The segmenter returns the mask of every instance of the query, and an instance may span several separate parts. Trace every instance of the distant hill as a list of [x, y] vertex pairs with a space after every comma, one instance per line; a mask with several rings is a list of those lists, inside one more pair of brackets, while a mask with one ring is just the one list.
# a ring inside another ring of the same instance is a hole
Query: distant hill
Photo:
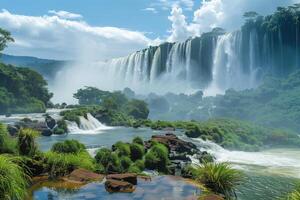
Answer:
[[6, 64], [10, 64], [15, 65], [19, 67], [27, 67], [36, 71], [42, 75], [43, 75], [45, 79], [50, 80], [54, 78], [57, 72], [61, 70], [66, 64], [70, 62], [70, 61], [53, 60], [47, 59], [42, 59], [34, 57], [26, 56], [16, 56], [4, 54], [3, 53], [0, 57], [0, 61]]

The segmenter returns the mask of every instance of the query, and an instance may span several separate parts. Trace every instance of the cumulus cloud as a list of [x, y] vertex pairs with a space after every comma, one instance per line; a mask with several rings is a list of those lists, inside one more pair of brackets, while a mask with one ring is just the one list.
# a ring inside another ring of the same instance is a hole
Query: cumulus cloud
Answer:
[[51, 14], [52, 14], [65, 19], [78, 19], [82, 18], [82, 15], [78, 14], [65, 11], [62, 10], [58, 11], [53, 10], [49, 10], [48, 13]]
[[[172, 23], [172, 32], [169, 40], [175, 41], [183, 37], [187, 38], [191, 36], [199, 35], [204, 32], [209, 31], [215, 27], [220, 27], [224, 28], [229, 31], [236, 29], [243, 23], [243, 14], [248, 11], [255, 11], [262, 15], [270, 14], [275, 11], [278, 6], [288, 6], [294, 3], [299, 3], [300, 0], [234, 0], [203, 0], [200, 8], [194, 11], [194, 16], [192, 21], [188, 23], [177, 23], [183, 20], [183, 13], [177, 14], [178, 6], [173, 6], [171, 13], [171, 17], [168, 17]], [[179, 30], [183, 30], [179, 38], [175, 37], [178, 33], [175, 33]], [[184, 37], [183, 32], [187, 34]]]
[[146, 47], [157, 40], [153, 41], [146, 37], [144, 33], [115, 27], [100, 27], [92, 26], [81, 20], [71, 20], [57, 15], [51, 16], [28, 16], [13, 14], [6, 10], [2, 10], [0, 13], [0, 26], [10, 31], [15, 39], [16, 42], [9, 45], [9, 46], [5, 52], [17, 55], [30, 55], [44, 58], [67, 59], [77, 59], [81, 57], [87, 59], [96, 58], [100, 60], [103, 60], [126, 55], [132, 52]]
[[171, 14], [168, 18], [172, 23], [171, 35], [169, 36], [168, 40], [171, 41], [182, 41], [187, 39], [187, 35], [191, 34], [190, 33], [188, 29], [189, 28], [187, 22], [186, 23], [186, 18], [183, 14], [183, 12], [181, 8], [176, 5], [172, 8]]

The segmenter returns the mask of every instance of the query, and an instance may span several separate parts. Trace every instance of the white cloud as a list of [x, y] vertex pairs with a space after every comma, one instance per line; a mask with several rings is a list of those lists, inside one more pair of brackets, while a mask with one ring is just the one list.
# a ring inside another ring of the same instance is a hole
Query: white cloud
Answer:
[[148, 8], [142, 9], [142, 11], [146, 11], [151, 12], [155, 14], [158, 13], [156, 9], [157, 8], [149, 7]]
[[82, 15], [78, 14], [65, 11], [60, 10], [62, 11], [49, 10], [48, 13], [51, 14], [55, 15], [61, 18], [68, 19], [78, 19], [82, 18]]
[[194, 0], [155, 0], [151, 5], [152, 7], [156, 7], [164, 10], [168, 10], [174, 7], [175, 6], [181, 7], [185, 10], [192, 10], [194, 6]]
[[[224, 28], [229, 31], [231, 30], [238, 29], [243, 22], [243, 14], [248, 11], [255, 11], [260, 14], [265, 15], [270, 14], [275, 11], [278, 6], [288, 6], [294, 3], [299, 3], [300, 0], [203, 0], [200, 8], [195, 11], [193, 21], [189, 23], [177, 23], [183, 20], [183, 13], [177, 14], [176, 13], [177, 8], [173, 6], [170, 19], [172, 23], [172, 32], [169, 40], [175, 41], [183, 37], [187, 38], [191, 36], [199, 35], [204, 32], [209, 31], [214, 27], [220, 27]], [[182, 30], [181, 33], [180, 38], [175, 37], [180, 30]], [[184, 37], [184, 32], [186, 34]]]
[[187, 39], [187, 35], [189, 35], [188, 26], [187, 21], [186, 23], [186, 18], [183, 14], [183, 12], [181, 8], [177, 6], [174, 6], [172, 9], [171, 14], [172, 15], [167, 18], [172, 22], [172, 25], [171, 34], [168, 39], [170, 41], [182, 41]]
[[0, 13], [0, 27], [7, 29], [11, 32], [16, 41], [15, 43], [11, 43], [5, 52], [17, 55], [30, 55], [45, 58], [68, 59], [85, 58], [109, 59], [115, 57], [123, 56], [146, 47], [158, 40], [153, 41], [146, 37], [144, 33], [115, 27], [99, 27], [91, 26], [83, 21], [71, 20], [63, 18], [59, 16], [26, 16], [13, 14], [6, 10], [2, 10]]

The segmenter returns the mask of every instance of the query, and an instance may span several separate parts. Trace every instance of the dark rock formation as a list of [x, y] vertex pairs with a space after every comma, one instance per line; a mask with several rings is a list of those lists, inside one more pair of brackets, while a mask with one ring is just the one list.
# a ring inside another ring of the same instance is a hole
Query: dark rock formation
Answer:
[[125, 181], [121, 181], [113, 179], [107, 179], [106, 183], [105, 181], [105, 186], [106, 190], [110, 193], [119, 192], [131, 193], [135, 190], [135, 186], [134, 185], [130, 183]]
[[11, 136], [16, 136], [19, 130], [20, 129], [16, 126], [10, 125], [8, 125], [7, 128], [8, 131]]
[[130, 183], [134, 185], [137, 185], [137, 174], [131, 173], [126, 173], [122, 174], [113, 174], [107, 175], [106, 179], [107, 178], [108, 179], [112, 179], [121, 181], [125, 181]]
[[172, 151], [177, 153], [181, 153], [194, 154], [198, 152], [200, 152], [199, 151], [196, 146], [193, 143], [184, 141], [180, 139], [175, 135], [171, 133], [169, 133], [165, 135], [154, 135], [151, 140], [154, 141], [161, 143], [168, 147], [169, 151]]
[[54, 127], [55, 129], [56, 124], [56, 120], [50, 116], [48, 114], [45, 119], [45, 122], [48, 128], [52, 130]]

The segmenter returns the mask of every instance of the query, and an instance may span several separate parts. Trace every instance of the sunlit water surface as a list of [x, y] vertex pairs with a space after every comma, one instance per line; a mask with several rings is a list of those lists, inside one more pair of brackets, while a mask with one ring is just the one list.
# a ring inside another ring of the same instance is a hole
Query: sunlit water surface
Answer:
[[[300, 178], [300, 149], [276, 149], [259, 152], [252, 152], [232, 151], [226, 150], [216, 144], [198, 139], [190, 139], [184, 136], [182, 132], [176, 132], [182, 139], [190, 141], [196, 144], [202, 150], [206, 150], [216, 157], [217, 162], [230, 162], [235, 168], [240, 169], [244, 172], [245, 178], [242, 185], [239, 186], [237, 193], [238, 199], [245, 200], [271, 200], [281, 197], [291, 190], [295, 184]], [[155, 176], [151, 182], [139, 181], [137, 189], [133, 194], [110, 194], [106, 192], [103, 183], [91, 183], [78, 190], [60, 190], [46, 187], [36, 190], [33, 195], [35, 200], [52, 200], [87, 199], [91, 200], [102, 199], [112, 199], [116, 200], [139, 199], [143, 200], [154, 199], [184, 199], [190, 195], [199, 194], [199, 189], [181, 180], [174, 180], [166, 176]], [[162, 131], [155, 131], [145, 128], [138, 129], [121, 127], [109, 127], [101, 126], [92, 130], [83, 130], [76, 127], [72, 127], [72, 133], [57, 136], [45, 137], [39, 137], [37, 140], [41, 150], [45, 151], [49, 150], [54, 143], [68, 139], [76, 139], [83, 143], [88, 147], [91, 154], [95, 154], [96, 150], [102, 147], [109, 147], [113, 144], [118, 141], [130, 142], [134, 137], [139, 136], [145, 140], [150, 139], [153, 134], [162, 134]], [[29, 114], [25, 115], [14, 115], [9, 118], [0, 115], [0, 121], [6, 123], [12, 123], [23, 118], [24, 116], [38, 120], [43, 120], [43, 114]], [[57, 119], [58, 117], [58, 110], [52, 110], [48, 112]]]

